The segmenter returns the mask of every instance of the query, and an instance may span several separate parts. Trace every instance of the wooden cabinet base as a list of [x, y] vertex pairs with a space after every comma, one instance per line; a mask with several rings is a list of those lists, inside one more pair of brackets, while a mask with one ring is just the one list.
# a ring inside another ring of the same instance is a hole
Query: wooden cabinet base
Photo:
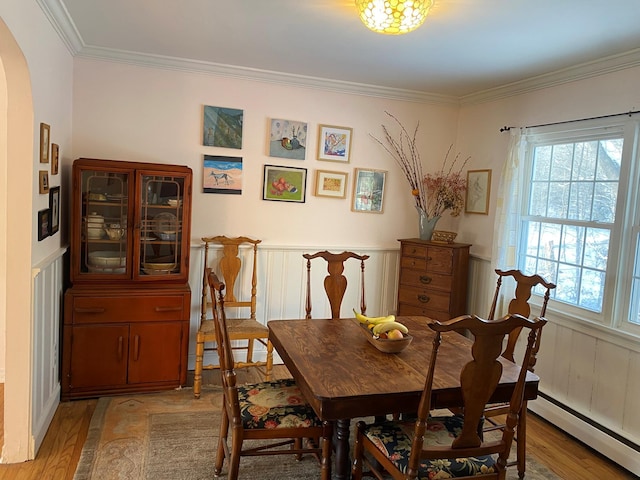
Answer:
[[63, 330], [62, 387], [61, 399], [66, 400], [116, 394], [146, 392], [176, 388], [186, 383], [190, 306], [191, 293], [188, 285], [147, 288], [117, 288], [73, 287], [66, 292]]
[[467, 294], [469, 245], [456, 243], [448, 244], [443, 244], [417, 239], [401, 239], [400, 276], [398, 290], [398, 315], [415, 315], [426, 316], [436, 320], [444, 321], [466, 313]]

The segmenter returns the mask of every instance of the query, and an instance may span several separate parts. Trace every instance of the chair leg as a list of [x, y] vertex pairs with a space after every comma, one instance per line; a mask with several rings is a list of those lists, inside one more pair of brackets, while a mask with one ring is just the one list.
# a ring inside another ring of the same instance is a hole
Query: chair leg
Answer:
[[332, 444], [331, 440], [332, 436], [332, 430], [331, 425], [327, 422], [325, 422], [325, 435], [321, 438], [322, 446], [321, 471], [321, 480], [331, 480], [331, 464]]
[[517, 440], [516, 444], [517, 450], [517, 463], [518, 475], [520, 479], [524, 478], [526, 467], [526, 431], [527, 409], [526, 401], [523, 405], [518, 423], [516, 436]]
[[246, 360], [247, 364], [249, 364], [253, 362], [252, 358], [253, 358], [254, 339], [248, 339]]
[[361, 480], [363, 475], [363, 463], [364, 447], [362, 443], [362, 439], [359, 427], [356, 427], [356, 437], [354, 445], [353, 459], [352, 468], [352, 480]]
[[270, 382], [272, 373], [273, 365], [273, 345], [269, 339], [267, 342], [266, 371], [265, 372], [265, 380]]
[[229, 464], [229, 468], [227, 480], [237, 480], [238, 478], [240, 458], [243, 440], [241, 435], [242, 433], [240, 429], [232, 429], [232, 444], [230, 453]]
[[227, 415], [225, 406], [223, 400], [221, 421], [217, 452], [216, 453], [216, 458], [214, 468], [214, 475], [218, 475], [221, 473], [224, 462], [225, 456], [225, 452], [229, 427], [229, 419]]
[[195, 399], [199, 399], [201, 395], [202, 375], [203, 366], [204, 346], [204, 340], [198, 335], [196, 339], [196, 355], [194, 377], [194, 382], [193, 391]]

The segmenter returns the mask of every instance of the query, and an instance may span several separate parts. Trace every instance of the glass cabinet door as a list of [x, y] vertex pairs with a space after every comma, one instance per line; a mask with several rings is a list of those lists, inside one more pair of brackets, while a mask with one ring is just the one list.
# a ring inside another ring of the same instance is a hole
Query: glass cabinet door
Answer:
[[127, 219], [129, 208], [129, 201], [128, 197], [130, 176], [128, 173], [91, 170], [82, 170], [81, 175], [81, 216], [82, 220], [80, 234], [80, 273], [85, 274], [118, 275], [127, 275], [127, 254], [128, 250]]
[[167, 275], [173, 276], [182, 274], [182, 260], [183, 242], [188, 242], [187, 237], [183, 239], [185, 176], [160, 174], [146, 172], [140, 176], [139, 200], [141, 221], [138, 240], [139, 244], [139, 270], [138, 275], [142, 278], [150, 276]]

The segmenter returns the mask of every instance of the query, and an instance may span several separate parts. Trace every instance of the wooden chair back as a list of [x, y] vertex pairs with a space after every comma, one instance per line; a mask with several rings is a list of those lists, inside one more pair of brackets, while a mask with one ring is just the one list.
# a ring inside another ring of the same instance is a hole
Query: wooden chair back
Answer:
[[[490, 320], [494, 320], [503, 280], [506, 276], [512, 278], [515, 283], [515, 295], [508, 305], [508, 314], [518, 314], [524, 317], [529, 318], [531, 314], [531, 307], [529, 302], [533, 289], [540, 284], [545, 289], [539, 317], [545, 317], [551, 290], [556, 288], [555, 284], [547, 281], [539, 275], [526, 275], [518, 270], [512, 270], [504, 271], [497, 268], [495, 271], [498, 276], [497, 284], [488, 318]], [[514, 352], [520, 332], [520, 328], [512, 332], [507, 341], [507, 344], [502, 354], [503, 357], [514, 362]], [[533, 371], [536, 356], [540, 343], [540, 336], [538, 336], [537, 344], [534, 349], [531, 361], [527, 363], [527, 368]]]
[[229, 418], [239, 420], [241, 416], [237, 388], [237, 378], [234, 366], [234, 361], [233, 352], [229, 336], [226, 322], [225, 303], [224, 297], [225, 285], [211, 269], [207, 267], [206, 271], [207, 279], [210, 290], [211, 302], [211, 307], [215, 329], [217, 350], [218, 352], [221, 375], [221, 379], [224, 392], [224, 402]]
[[305, 318], [310, 319], [312, 307], [311, 298], [311, 260], [317, 258], [323, 258], [327, 263], [327, 267], [329, 275], [324, 278], [324, 288], [330, 304], [331, 312], [331, 318], [340, 318], [340, 313], [342, 301], [348, 284], [347, 279], [343, 274], [344, 270], [344, 264], [348, 259], [353, 258], [360, 261], [361, 265], [361, 296], [360, 307], [362, 315], [366, 313], [365, 290], [364, 278], [365, 262], [369, 257], [368, 255], [360, 255], [353, 252], [347, 251], [337, 254], [329, 252], [325, 250], [311, 254], [302, 254], [307, 261], [306, 315]]
[[[204, 270], [201, 309], [201, 320], [205, 321], [207, 309], [212, 301], [207, 299], [207, 282], [206, 269], [210, 267], [209, 262], [209, 248], [211, 244], [222, 244], [222, 255], [219, 261], [218, 268], [219, 278], [225, 285], [225, 308], [249, 308], [249, 318], [255, 320], [256, 316], [257, 294], [257, 246], [261, 241], [242, 236], [234, 238], [229, 238], [225, 236], [203, 237], [204, 247]], [[252, 263], [246, 271], [251, 271], [251, 289], [250, 294], [240, 299], [236, 297], [236, 286], [242, 267], [242, 261], [239, 254], [239, 248], [244, 245], [252, 245], [251, 263]]]
[[[504, 473], [520, 412], [524, 401], [524, 390], [527, 370], [522, 368], [512, 394], [505, 427], [499, 440], [483, 440], [478, 428], [486, 406], [497, 387], [502, 374], [502, 365], [498, 359], [501, 354], [504, 338], [515, 329], [529, 329], [529, 334], [524, 358], [528, 358], [535, 344], [538, 335], [547, 320], [539, 319], [531, 320], [519, 315], [513, 314], [498, 320], [485, 320], [475, 316], [465, 315], [446, 322], [434, 322], [429, 324], [430, 328], [436, 332], [424, 389], [418, 409], [418, 414], [409, 462], [408, 477], [413, 478], [417, 475], [420, 459], [432, 459], [473, 457], [498, 454], [498, 469], [502, 474], [493, 478], [505, 478]], [[438, 350], [442, 339], [442, 334], [450, 331], [469, 332], [473, 335], [474, 340], [471, 352], [472, 360], [462, 367], [459, 378], [464, 404], [464, 418], [462, 430], [450, 445], [424, 446], [424, 437], [431, 407], [430, 403]]]

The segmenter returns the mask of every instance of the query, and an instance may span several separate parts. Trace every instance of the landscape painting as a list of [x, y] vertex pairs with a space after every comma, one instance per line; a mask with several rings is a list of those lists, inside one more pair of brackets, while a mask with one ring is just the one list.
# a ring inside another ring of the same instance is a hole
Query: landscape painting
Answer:
[[203, 169], [203, 193], [242, 194], [242, 157], [215, 156], [205, 155]]
[[242, 149], [243, 110], [211, 106], [204, 106], [203, 137], [203, 145], [229, 148]]

